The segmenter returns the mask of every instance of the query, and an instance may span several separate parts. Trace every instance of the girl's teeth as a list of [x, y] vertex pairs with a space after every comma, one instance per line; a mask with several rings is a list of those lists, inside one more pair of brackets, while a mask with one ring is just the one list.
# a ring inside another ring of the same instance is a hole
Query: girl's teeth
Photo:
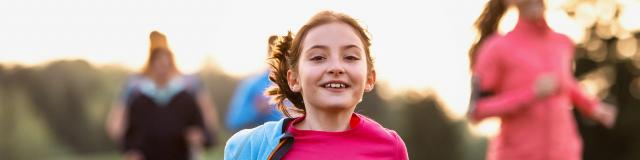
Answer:
[[346, 88], [346, 85], [344, 84], [330, 83], [332, 84], [326, 84], [325, 87], [328, 88]]

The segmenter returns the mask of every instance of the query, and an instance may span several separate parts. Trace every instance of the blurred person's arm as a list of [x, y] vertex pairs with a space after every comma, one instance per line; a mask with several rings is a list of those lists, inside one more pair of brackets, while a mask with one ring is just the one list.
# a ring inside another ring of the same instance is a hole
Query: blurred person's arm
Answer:
[[[475, 109], [472, 116], [473, 120], [479, 120], [493, 116], [503, 116], [517, 111], [526, 106], [541, 98], [547, 97], [557, 92], [558, 87], [556, 77], [549, 75], [540, 75], [536, 80], [534, 85], [535, 86], [517, 89], [512, 89], [508, 91], [497, 94], [489, 93], [482, 93], [482, 90], [478, 91], [474, 91], [475, 102], [473, 99], [471, 105], [474, 105]], [[475, 90], [480, 86], [474, 86]]]
[[211, 115], [210, 110], [204, 108], [208, 108], [208, 107], [204, 99], [209, 97], [204, 97], [204, 93], [197, 93], [196, 97], [196, 105], [194, 109], [189, 112], [189, 117], [186, 130], [184, 130], [184, 138], [189, 146], [192, 156], [199, 156], [202, 150], [211, 146], [215, 143], [216, 139], [215, 131], [216, 131], [214, 123], [217, 122], [212, 122], [211, 118], [216, 118], [209, 116], [214, 116], [216, 115]]
[[122, 138], [124, 131], [125, 126], [126, 128], [126, 109], [123, 103], [121, 102], [116, 102], [111, 108], [108, 114], [105, 126], [106, 126], [106, 130], [109, 137], [114, 141], [118, 143], [122, 143]]
[[192, 84], [190, 90], [193, 91], [195, 100], [197, 104], [188, 128], [185, 132], [185, 137], [187, 141], [190, 145], [192, 149], [197, 152], [204, 147], [209, 147], [215, 144], [217, 139], [216, 133], [220, 128], [219, 120], [215, 104], [211, 98], [211, 96], [205, 87], [202, 81], [196, 76], [190, 76], [192, 81], [191, 82]]
[[577, 80], [573, 80], [569, 85], [569, 90], [570, 98], [572, 102], [581, 113], [586, 116], [597, 121], [604, 126], [608, 128], [612, 128], [614, 126], [617, 115], [617, 109], [614, 107], [586, 94], [579, 85]]
[[534, 101], [540, 95], [537, 82], [536, 86], [516, 89], [509, 89], [509, 91], [497, 93], [498, 88], [502, 83], [504, 73], [507, 68], [504, 63], [505, 59], [507, 55], [494, 40], [489, 39], [485, 43], [478, 51], [478, 52], [475, 64], [473, 68], [472, 91], [468, 116], [472, 121], [476, 122], [488, 117], [497, 116], [503, 116], [514, 112]]
[[211, 98], [210, 94], [206, 91], [202, 90], [197, 95], [197, 101], [200, 111], [200, 115], [201, 113], [203, 123], [203, 127], [207, 128], [206, 131], [210, 132], [209, 134], [210, 138], [215, 139], [216, 134], [213, 133], [221, 129], [219, 120], [219, 116], [217, 112], [215, 104]]
[[517, 90], [511, 90], [507, 92], [503, 92], [499, 94], [485, 93], [475, 93], [478, 94], [483, 94], [478, 97], [470, 103], [472, 107], [470, 112], [472, 120], [477, 121], [490, 117], [495, 116], [503, 116], [514, 112], [520, 109], [527, 104], [533, 102], [536, 98], [534, 91], [534, 89], [521, 89]]
[[[613, 106], [603, 102], [594, 97], [587, 95], [585, 91], [584, 92], [576, 79], [572, 78], [568, 85], [570, 98], [572, 102], [580, 112], [584, 115], [599, 122], [601, 124], [608, 128], [612, 128], [614, 126], [616, 117], [618, 113], [617, 109]], [[571, 46], [575, 46], [575, 44], [568, 37], [564, 36], [564, 42]], [[575, 48], [571, 47], [571, 51], [567, 52], [572, 58], [572, 60], [575, 55]], [[565, 74], [570, 74], [566, 77], [573, 77], [573, 70], [565, 71]], [[573, 68], [572, 66], [567, 68]]]
[[144, 157], [140, 152], [136, 151], [129, 151], [124, 154], [124, 159], [127, 160], [144, 160]]
[[133, 91], [135, 81], [138, 77], [137, 75], [133, 75], [128, 77], [118, 97], [114, 102], [107, 116], [107, 120], [105, 121], [105, 125], [108, 136], [119, 144], [122, 144], [124, 134], [126, 126], [127, 119], [126, 114], [127, 116], [127, 108], [126, 104], [131, 95], [132, 89]]

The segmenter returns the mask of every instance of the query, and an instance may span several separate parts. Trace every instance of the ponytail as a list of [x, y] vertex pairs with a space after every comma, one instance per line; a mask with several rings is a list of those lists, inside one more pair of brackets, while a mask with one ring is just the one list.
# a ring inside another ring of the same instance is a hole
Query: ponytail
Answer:
[[274, 82], [275, 86], [272, 86], [267, 89], [265, 93], [267, 96], [271, 96], [271, 102], [276, 104], [277, 109], [281, 111], [284, 115], [288, 117], [292, 117], [286, 105], [286, 100], [288, 99], [294, 105], [295, 109], [291, 109], [298, 113], [304, 114], [304, 105], [301, 93], [292, 91], [288, 84], [287, 75], [288, 69], [289, 71], [296, 62], [290, 63], [298, 60], [287, 58], [292, 56], [290, 50], [293, 41], [293, 37], [291, 31], [285, 36], [280, 36], [275, 39], [270, 45], [271, 50], [268, 59], [268, 63], [271, 67], [271, 72], [269, 76], [270, 81]]
[[490, 0], [485, 6], [484, 10], [475, 22], [474, 25], [480, 34], [480, 38], [472, 45], [469, 51], [470, 67], [473, 68], [476, 60], [478, 49], [487, 38], [496, 32], [499, 24], [500, 20], [506, 11], [508, 7], [500, 0]]

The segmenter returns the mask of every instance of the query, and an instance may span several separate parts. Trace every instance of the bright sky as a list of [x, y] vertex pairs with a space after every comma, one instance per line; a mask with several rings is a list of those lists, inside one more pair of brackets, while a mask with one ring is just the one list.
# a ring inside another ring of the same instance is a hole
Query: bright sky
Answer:
[[463, 113], [466, 107], [468, 91], [467, 49], [475, 35], [471, 27], [484, 2], [480, 0], [469, 0], [452, 2], [444, 1], [374, 1], [285, 1], [281, 0], [267, 1], [151, 0], [111, 0], [107, 1], [67, 0], [50, 1], [40, 0], [0, 1], [0, 21], [4, 23], [0, 29], [0, 63], [36, 64], [57, 59], [70, 59], [81, 58], [97, 64], [120, 64], [135, 69], [140, 68], [145, 61], [148, 49], [148, 33], [153, 30], [159, 30], [167, 35], [170, 45], [176, 54], [176, 60], [180, 69], [188, 73], [200, 69], [205, 59], [209, 59], [233, 75], [241, 76], [260, 71], [265, 66], [264, 59], [266, 55], [267, 37], [272, 34], [284, 34], [288, 30], [296, 30], [314, 14], [321, 10], [329, 9], [347, 13], [363, 22], [372, 34], [373, 51], [380, 80], [388, 82], [393, 90], [434, 88], [450, 105], [457, 106], [458, 113]]
[[[379, 80], [388, 83], [393, 91], [432, 89], [436, 91], [447, 107], [452, 118], [461, 118], [466, 111], [469, 92], [469, 79], [467, 51], [476, 34], [472, 29], [472, 24], [479, 14], [486, 0], [372, 1], [309, 1], [287, 0], [253, 1], [238, 0], [232, 1], [190, 0], [55, 0], [18, 0], [0, 2], [0, 63], [26, 64], [31, 65], [58, 59], [85, 59], [96, 64], [119, 64], [138, 70], [145, 61], [148, 49], [148, 34], [155, 29], [167, 35], [171, 47], [174, 51], [179, 68], [188, 73], [195, 72], [203, 66], [204, 60], [209, 59], [232, 75], [241, 76], [260, 71], [265, 65], [266, 46], [267, 37], [272, 34], [284, 34], [288, 30], [295, 30], [316, 12], [326, 9], [347, 13], [363, 22], [372, 34], [373, 51]], [[552, 17], [547, 20], [552, 27], [578, 40], [584, 34], [577, 23], [558, 9], [565, 0], [558, 0], [547, 4]], [[514, 25], [517, 16], [506, 17], [506, 30]]]

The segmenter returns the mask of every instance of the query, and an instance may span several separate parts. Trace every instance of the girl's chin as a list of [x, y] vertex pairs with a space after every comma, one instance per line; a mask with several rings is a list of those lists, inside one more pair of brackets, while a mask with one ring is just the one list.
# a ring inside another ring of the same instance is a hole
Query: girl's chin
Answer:
[[328, 110], [347, 110], [352, 108], [356, 106], [355, 105], [354, 103], [325, 103], [318, 106], [318, 108], [320, 108]]

